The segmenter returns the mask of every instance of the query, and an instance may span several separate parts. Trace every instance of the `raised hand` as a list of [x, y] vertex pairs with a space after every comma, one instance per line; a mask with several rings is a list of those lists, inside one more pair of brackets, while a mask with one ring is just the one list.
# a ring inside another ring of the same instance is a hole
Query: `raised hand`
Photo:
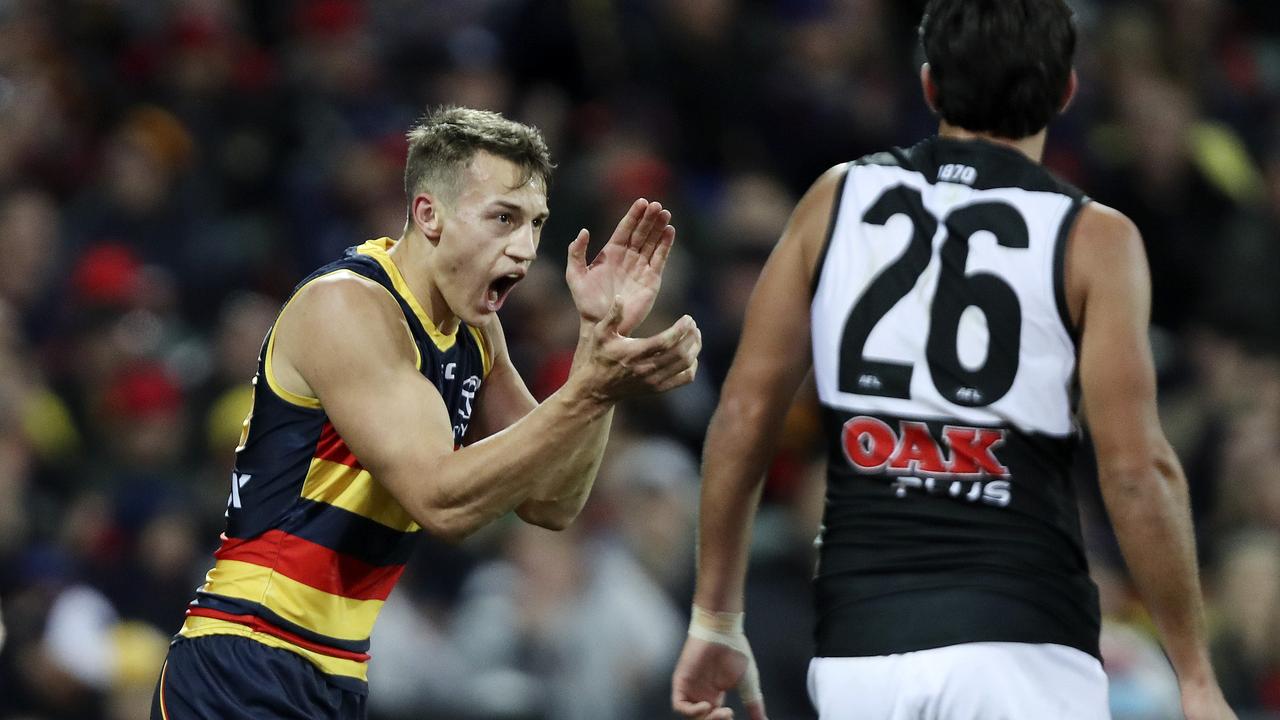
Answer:
[[590, 235], [584, 228], [569, 247], [566, 279], [576, 306], [584, 322], [597, 323], [603, 319], [615, 297], [621, 298], [624, 312], [616, 331], [626, 337], [649, 315], [661, 285], [662, 274], [675, 236], [675, 229], [669, 223], [672, 215], [659, 204], [641, 198], [636, 201], [622, 219], [606, 244], [588, 265], [586, 256]]

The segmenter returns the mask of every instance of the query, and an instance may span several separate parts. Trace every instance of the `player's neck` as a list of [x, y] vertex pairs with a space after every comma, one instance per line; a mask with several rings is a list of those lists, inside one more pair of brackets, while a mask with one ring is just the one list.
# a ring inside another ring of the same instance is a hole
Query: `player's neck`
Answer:
[[446, 335], [455, 332], [460, 320], [449, 307], [433, 279], [429, 256], [430, 246], [427, 240], [419, 234], [406, 231], [391, 248], [388, 253], [408, 285], [411, 292], [438, 330]]
[[1011, 148], [1021, 153], [1033, 161], [1038, 163], [1042, 161], [1046, 137], [1045, 129], [1031, 136], [1016, 140], [1007, 139], [984, 133], [974, 132], [954, 126], [942, 121], [939, 128], [938, 136], [960, 140], [979, 140]]

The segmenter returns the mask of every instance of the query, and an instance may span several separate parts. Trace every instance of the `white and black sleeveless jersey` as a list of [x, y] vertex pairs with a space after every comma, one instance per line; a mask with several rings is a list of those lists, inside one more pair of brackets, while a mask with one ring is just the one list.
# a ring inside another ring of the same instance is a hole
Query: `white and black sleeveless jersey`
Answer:
[[1077, 434], [1074, 418], [1076, 348], [1062, 284], [1066, 238], [1086, 197], [1022, 154], [991, 143], [933, 138], [908, 149], [873, 155], [850, 164], [839, 188], [826, 247], [815, 272], [811, 313], [814, 368], [829, 446], [828, 495], [815, 588], [818, 656], [886, 655], [966, 642], [1003, 641], [1064, 644], [1098, 656], [1099, 613], [1096, 590], [1088, 575], [1069, 470]]

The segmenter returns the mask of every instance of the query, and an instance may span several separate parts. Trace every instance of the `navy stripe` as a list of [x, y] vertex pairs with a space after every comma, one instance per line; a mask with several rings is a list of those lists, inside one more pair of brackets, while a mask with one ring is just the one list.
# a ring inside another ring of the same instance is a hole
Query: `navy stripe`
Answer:
[[282, 531], [360, 560], [370, 565], [382, 567], [405, 564], [410, 558], [422, 531], [401, 532], [340, 507], [299, 497], [295, 506], [278, 527]]
[[197, 592], [197, 598], [191, 603], [191, 607], [202, 607], [237, 615], [249, 615], [257, 617], [284, 631], [294, 634], [308, 641], [340, 650], [356, 653], [367, 653], [371, 644], [368, 638], [361, 641], [344, 640], [319, 633], [286, 620], [263, 605], [251, 601], [214, 594], [202, 590]]

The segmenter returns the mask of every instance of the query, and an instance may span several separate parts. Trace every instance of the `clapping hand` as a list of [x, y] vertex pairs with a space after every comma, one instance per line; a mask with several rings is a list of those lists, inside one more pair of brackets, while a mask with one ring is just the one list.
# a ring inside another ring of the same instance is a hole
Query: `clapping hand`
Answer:
[[616, 298], [621, 300], [623, 315], [615, 331], [626, 337], [647, 317], [655, 302], [668, 256], [675, 237], [675, 229], [670, 225], [671, 213], [658, 203], [637, 199], [617, 226], [609, 240], [588, 265], [586, 256], [590, 235], [584, 228], [569, 247], [566, 280], [583, 323], [599, 323], [610, 310]]

